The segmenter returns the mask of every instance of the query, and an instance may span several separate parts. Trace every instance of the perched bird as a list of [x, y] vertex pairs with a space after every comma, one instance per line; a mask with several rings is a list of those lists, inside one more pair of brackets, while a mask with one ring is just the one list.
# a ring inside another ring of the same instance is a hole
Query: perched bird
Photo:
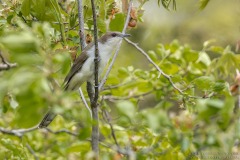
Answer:
[[[64, 80], [64, 90], [75, 90], [79, 88], [84, 82], [88, 81], [92, 83], [94, 82], [94, 67], [95, 49], [94, 42], [91, 42], [85, 47], [80, 55], [74, 62], [70, 70], [70, 71]], [[107, 33], [102, 36], [102, 37], [98, 39], [99, 59], [98, 73], [101, 74], [108, 62], [111, 56], [111, 54], [114, 50], [122, 38], [130, 36], [129, 34], [125, 34], [118, 32], [107, 32]], [[48, 126], [53, 120], [55, 118], [56, 114], [51, 111], [50, 111], [44, 116], [43, 120], [40, 123], [38, 127], [40, 128], [44, 128]]]

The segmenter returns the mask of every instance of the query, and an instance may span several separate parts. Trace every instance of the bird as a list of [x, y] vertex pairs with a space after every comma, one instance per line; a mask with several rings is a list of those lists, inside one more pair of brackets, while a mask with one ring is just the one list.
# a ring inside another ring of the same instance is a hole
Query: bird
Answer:
[[[63, 89], [66, 91], [73, 91], [78, 89], [83, 83], [87, 81], [93, 84], [94, 80], [94, 71], [95, 61], [94, 63], [95, 55], [95, 47], [94, 42], [90, 42], [82, 51], [81, 54], [77, 57], [72, 66], [69, 72], [65, 78], [64, 81], [63, 85]], [[100, 76], [108, 62], [110, 58], [112, 53], [115, 49], [119, 42], [125, 37], [129, 37], [131, 35], [119, 32], [113, 31], [115, 32], [107, 32], [102, 36], [98, 39], [99, 58], [98, 75]], [[39, 124], [37, 128], [46, 128], [53, 120], [56, 116], [57, 114], [55, 113], [50, 109]]]

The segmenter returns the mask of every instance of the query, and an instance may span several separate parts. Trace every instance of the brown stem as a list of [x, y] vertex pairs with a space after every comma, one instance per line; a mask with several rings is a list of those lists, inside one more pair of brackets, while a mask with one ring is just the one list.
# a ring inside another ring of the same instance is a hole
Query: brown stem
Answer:
[[9, 70], [9, 69], [17, 66], [17, 64], [15, 63], [9, 63], [3, 56], [1, 52], [0, 53], [0, 57], [2, 61], [3, 64], [0, 64], [0, 71], [5, 70]]
[[94, 0], [91, 0], [92, 10], [93, 16], [94, 34], [95, 55], [94, 61], [95, 67], [94, 67], [95, 85], [95, 92], [94, 97], [92, 102], [91, 100], [92, 115], [93, 119], [92, 130], [92, 149], [94, 152], [96, 156], [95, 159], [99, 159], [99, 126], [98, 109], [98, 105], [97, 103], [99, 95], [98, 84], [98, 69], [99, 57], [98, 40], [97, 20], [96, 14], [96, 10]]

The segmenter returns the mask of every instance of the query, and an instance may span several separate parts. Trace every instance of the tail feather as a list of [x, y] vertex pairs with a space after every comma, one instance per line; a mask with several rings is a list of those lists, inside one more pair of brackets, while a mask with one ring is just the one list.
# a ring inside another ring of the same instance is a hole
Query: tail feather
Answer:
[[57, 114], [53, 113], [52, 111], [48, 111], [47, 113], [42, 120], [38, 126], [40, 128], [45, 128], [53, 121]]

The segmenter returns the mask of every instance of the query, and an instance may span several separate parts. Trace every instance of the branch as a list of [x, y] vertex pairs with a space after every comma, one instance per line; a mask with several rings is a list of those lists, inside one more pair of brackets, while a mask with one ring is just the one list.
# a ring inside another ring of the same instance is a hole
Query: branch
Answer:
[[29, 144], [27, 142], [26, 146], [29, 151], [33, 156], [35, 160], [39, 160], [39, 158], [35, 153], [35, 152]]
[[38, 129], [38, 125], [31, 128], [23, 129], [18, 129], [10, 130], [0, 127], [0, 132], [4, 133], [5, 134], [13, 135], [21, 138], [24, 134]]
[[96, 10], [94, 2], [94, 0], [91, 0], [92, 10], [93, 19], [94, 31], [94, 37], [95, 55], [94, 62], [95, 66], [94, 68], [95, 86], [95, 92], [94, 97], [92, 102], [91, 100], [92, 115], [93, 119], [92, 130], [92, 149], [96, 156], [95, 159], [99, 159], [99, 126], [98, 109], [98, 105], [97, 103], [99, 95], [98, 82], [98, 66], [99, 58], [98, 41], [98, 36], [97, 23]]
[[[85, 40], [84, 27], [84, 22], [83, 11], [83, 7], [82, 0], [78, 0], [78, 12], [79, 28], [79, 32], [80, 42], [81, 52], [86, 46]], [[83, 93], [81, 87], [79, 89], [79, 93], [82, 100], [85, 106], [89, 112], [92, 119], [92, 113], [90, 108], [87, 103]]]
[[44, 128], [44, 129], [53, 134], [60, 134], [65, 133], [73, 136], [78, 137], [78, 134], [76, 133], [74, 133], [66, 129], [62, 129], [57, 131], [52, 131], [52, 130], [48, 128]]
[[0, 57], [1, 59], [3, 64], [0, 64], [0, 71], [6, 70], [10, 70], [8, 69], [13, 68], [17, 66], [17, 64], [15, 63], [9, 63], [3, 56], [1, 52], [0, 53]]
[[132, 45], [133, 46], [145, 56], [149, 62], [153, 64], [154, 66], [159, 72], [160, 73], [158, 77], [160, 77], [161, 74], [170, 82], [174, 89], [175, 88], [180, 94], [184, 94], [184, 92], [176, 86], [169, 75], [165, 73], [159, 68], [157, 64], [153, 62], [151, 58], [150, 58], [146, 52], [135, 43], [126, 38], [125, 37], [126, 42]]
[[108, 113], [104, 108], [103, 111], [103, 112], [107, 121], [107, 122], [109, 125], [111, 130], [111, 134], [114, 140], [117, 147], [119, 148], [119, 145], [116, 138], [115, 132], [113, 128], [113, 125], [112, 125], [110, 117]]
[[106, 90], [118, 88], [124, 86], [128, 84], [131, 84], [132, 83], [134, 79], [130, 79], [132, 80], [127, 82], [117, 84], [117, 85], [106, 86], [101, 90]]
[[89, 112], [90, 114], [91, 120], [92, 118], [92, 112], [89, 106], [88, 105], [83, 93], [81, 89], [81, 86], [79, 89], [79, 94], [85, 106]]
[[78, 12], [79, 28], [79, 32], [80, 42], [81, 50], [82, 50], [84, 49], [86, 45], [85, 41], [84, 26], [84, 22], [83, 11], [83, 7], [82, 0], [78, 0]]
[[[99, 87], [100, 92], [103, 88], [104, 84], [105, 84], [109, 74], [112, 68], [114, 63], [116, 60], [116, 58], [119, 52], [122, 41], [122, 39], [117, 46], [116, 49], [116, 50], [113, 56], [112, 61], [111, 61], [109, 66], [106, 72], [106, 73], [103, 78], [99, 86]], [[124, 27], [122, 31], [122, 33], [125, 33], [129, 22], [131, 9], [132, 9], [132, 0], [130, 0], [129, 3], [127, 15], [125, 22]]]
[[144, 93], [136, 95], [131, 95], [123, 97], [114, 96], [108, 95], [103, 96], [103, 99], [106, 100], [112, 101], [117, 100], [127, 100], [133, 98], [137, 98], [145, 96], [150, 94], [155, 90], [150, 91], [145, 93]]

